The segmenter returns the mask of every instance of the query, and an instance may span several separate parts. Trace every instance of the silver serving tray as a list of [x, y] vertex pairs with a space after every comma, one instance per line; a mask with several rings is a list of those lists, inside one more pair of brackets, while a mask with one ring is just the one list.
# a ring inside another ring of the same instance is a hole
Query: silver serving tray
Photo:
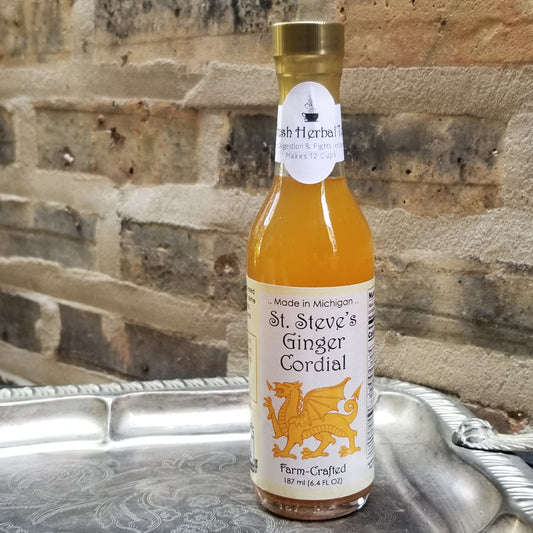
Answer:
[[447, 397], [429, 389], [398, 381], [377, 379], [376, 434], [376, 482], [367, 505], [359, 512], [338, 520], [305, 523], [278, 518], [262, 510], [256, 503], [248, 472], [249, 439], [246, 381], [236, 378], [81, 386], [0, 389], [0, 533], [192, 532], [359, 532], [416, 533], [533, 532], [533, 471], [517, 456], [459, 448], [450, 441], [454, 429], [472, 413]]

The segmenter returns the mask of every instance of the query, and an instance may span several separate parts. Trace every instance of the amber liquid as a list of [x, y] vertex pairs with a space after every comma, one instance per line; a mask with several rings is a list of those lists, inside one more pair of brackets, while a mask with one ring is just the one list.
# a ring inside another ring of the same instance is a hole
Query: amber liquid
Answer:
[[374, 277], [374, 256], [372, 238], [368, 225], [348, 186], [345, 177], [330, 177], [317, 184], [303, 184], [289, 177], [277, 176], [269, 193], [253, 224], [249, 238], [247, 254], [247, 275], [256, 281], [273, 284], [302, 287], [320, 287], [350, 285], [367, 281]]
[[[247, 253], [247, 272], [249, 277], [257, 281], [270, 284], [301, 287], [324, 287], [357, 284], [374, 278], [374, 257], [372, 237], [368, 225], [343, 176], [331, 177], [317, 184], [303, 184], [287, 176], [278, 175], [251, 229]], [[286, 517], [304, 520], [322, 520], [346, 515], [362, 507], [371, 491], [369, 486], [356, 494], [329, 500], [299, 500], [273, 495], [256, 486], [256, 491], [263, 506], [273, 512]], [[335, 170], [343, 170], [342, 165], [337, 165]]]

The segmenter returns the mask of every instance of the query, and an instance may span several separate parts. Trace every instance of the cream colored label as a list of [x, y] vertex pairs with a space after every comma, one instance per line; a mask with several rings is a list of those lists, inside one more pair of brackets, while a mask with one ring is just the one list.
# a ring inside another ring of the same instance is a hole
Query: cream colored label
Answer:
[[334, 99], [325, 86], [315, 82], [303, 82], [293, 87], [278, 110], [276, 138], [275, 161], [284, 164], [291, 177], [303, 183], [311, 184], [320, 182], [330, 175], [336, 163], [344, 160], [344, 153], [340, 105], [335, 103]]
[[248, 320], [251, 422], [251, 469], [253, 481], [264, 490], [280, 496], [312, 500], [339, 498], [359, 492], [370, 485], [374, 477], [373, 454], [374, 280], [357, 285], [321, 288], [293, 288], [259, 283], [248, 278]]

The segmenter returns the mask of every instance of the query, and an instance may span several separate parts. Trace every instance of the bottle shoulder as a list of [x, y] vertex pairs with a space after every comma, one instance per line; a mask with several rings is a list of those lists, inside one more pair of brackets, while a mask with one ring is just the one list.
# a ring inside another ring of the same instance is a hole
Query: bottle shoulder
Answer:
[[370, 229], [363, 213], [355, 198], [349, 188], [345, 178], [329, 178], [323, 182], [311, 185], [304, 185], [289, 179], [277, 177], [274, 183], [263, 203], [254, 221], [252, 228], [252, 233], [256, 230], [263, 232], [274, 233], [277, 239], [281, 239], [284, 234], [308, 234], [313, 229], [317, 230], [321, 228], [327, 232], [335, 231], [347, 235], [355, 233], [366, 234], [371, 239]]
[[[259, 276], [274, 277], [278, 280], [284, 277], [307, 284], [320, 283], [325, 286], [356, 283], [373, 277], [373, 244], [369, 227], [363, 214], [347, 185], [345, 178], [329, 178], [321, 183], [313, 185], [296, 184], [282, 178], [275, 182], [253, 225], [248, 244], [248, 272], [255, 279]], [[258, 281], [273, 282], [263, 279]]]

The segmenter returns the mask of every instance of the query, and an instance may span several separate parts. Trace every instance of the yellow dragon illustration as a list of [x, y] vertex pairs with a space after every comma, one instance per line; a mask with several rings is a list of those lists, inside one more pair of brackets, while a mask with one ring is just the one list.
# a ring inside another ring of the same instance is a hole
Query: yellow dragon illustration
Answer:
[[273, 387], [267, 380], [267, 385], [270, 391], [274, 392], [275, 397], [285, 399], [276, 415], [272, 398], [268, 396], [264, 398], [264, 405], [268, 410], [267, 420], [271, 420], [274, 432], [274, 438], [286, 437], [286, 446], [282, 449], [275, 443], [273, 447], [273, 457], [297, 458], [291, 451], [296, 444], [301, 446], [304, 440], [313, 437], [320, 441], [319, 446], [314, 450], [305, 447], [301, 452], [303, 459], [321, 456], [328, 457], [329, 453], [325, 451], [328, 446], [336, 442], [335, 436], [348, 438], [350, 447], [340, 446], [339, 453], [342, 458], [361, 449], [355, 446], [355, 438], [358, 434], [350, 426], [357, 416], [359, 396], [362, 384], [357, 389], [352, 396], [344, 404], [344, 411], [348, 414], [341, 414], [337, 408], [339, 401], [345, 400], [344, 389], [349, 377], [337, 385], [313, 389], [303, 396], [301, 382], [275, 382]]

